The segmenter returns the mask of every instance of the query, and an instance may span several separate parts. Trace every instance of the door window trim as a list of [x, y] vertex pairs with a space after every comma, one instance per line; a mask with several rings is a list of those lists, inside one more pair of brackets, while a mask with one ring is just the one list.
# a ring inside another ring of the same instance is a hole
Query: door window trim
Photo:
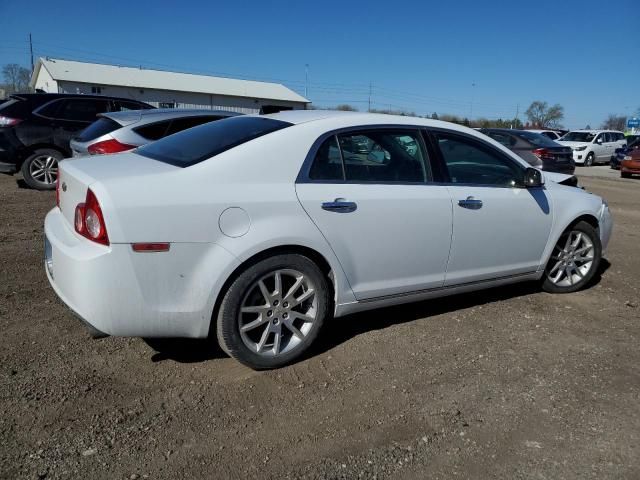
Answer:
[[[326, 132], [316, 139], [309, 150], [295, 180], [295, 184], [346, 184], [369, 185], [432, 185], [437, 184], [435, 177], [434, 165], [431, 157], [432, 153], [424, 137], [423, 129], [426, 127], [418, 125], [378, 124], [373, 125], [364, 125], [344, 127]], [[425, 171], [426, 180], [417, 182], [397, 181], [369, 181], [347, 180], [342, 149], [339, 142], [338, 136], [345, 133], [366, 132], [373, 130], [381, 130], [411, 132], [415, 134], [420, 145], [427, 158], [422, 160], [423, 167]], [[314, 179], [310, 178], [311, 167], [320, 148], [329, 137], [334, 137], [339, 149], [342, 165], [343, 179]], [[428, 179], [429, 172], [431, 172], [432, 180]]]

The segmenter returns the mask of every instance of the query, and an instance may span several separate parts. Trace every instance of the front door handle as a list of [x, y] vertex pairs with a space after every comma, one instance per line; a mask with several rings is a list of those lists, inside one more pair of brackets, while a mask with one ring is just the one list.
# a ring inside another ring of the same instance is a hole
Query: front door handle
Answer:
[[344, 213], [349, 213], [355, 211], [357, 208], [357, 204], [354, 202], [349, 202], [342, 198], [337, 198], [332, 202], [322, 202], [322, 209], [333, 212]]
[[470, 196], [466, 198], [466, 199], [458, 201], [458, 205], [464, 208], [473, 209], [479, 209], [481, 208], [483, 204], [482, 200], [476, 199], [472, 196]]

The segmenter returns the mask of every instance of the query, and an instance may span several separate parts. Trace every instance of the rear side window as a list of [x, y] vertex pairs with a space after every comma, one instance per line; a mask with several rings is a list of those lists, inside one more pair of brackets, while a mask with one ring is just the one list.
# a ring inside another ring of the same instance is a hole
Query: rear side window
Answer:
[[182, 167], [187, 167], [198, 163], [249, 141], [292, 125], [290, 123], [277, 120], [260, 117], [239, 116], [208, 123], [171, 135], [137, 149], [135, 153], [163, 162]]
[[79, 142], [85, 142], [90, 141], [119, 129], [121, 125], [115, 121], [109, 118], [101, 117], [90, 125], [90, 126], [80, 132], [76, 138]]
[[166, 133], [171, 122], [171, 120], [167, 120], [165, 121], [157, 122], [138, 127], [133, 129], [137, 134], [144, 138], [148, 140], [157, 140], [162, 138], [166, 136]]
[[23, 100], [15, 99], [11, 98], [0, 105], [0, 115], [11, 117], [23, 118], [30, 113], [29, 103]]
[[166, 135], [171, 135], [178, 132], [213, 121], [223, 118], [219, 116], [190, 116], [192, 117], [178, 118], [172, 120], [168, 131], [167, 131]]

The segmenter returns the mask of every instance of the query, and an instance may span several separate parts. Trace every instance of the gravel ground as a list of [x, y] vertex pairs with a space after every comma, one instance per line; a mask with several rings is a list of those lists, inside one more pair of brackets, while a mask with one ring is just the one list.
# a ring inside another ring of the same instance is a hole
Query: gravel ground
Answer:
[[243, 367], [206, 342], [110, 338], [91, 340], [77, 319], [56, 298], [45, 277], [42, 264], [42, 220], [54, 201], [54, 194], [20, 189], [14, 178], [0, 175], [0, 320], [2, 329], [0, 355], [0, 477], [8, 479], [66, 478], [107, 479], [248, 478], [310, 479], [533, 478], [640, 478], [640, 295], [640, 257], [636, 252], [640, 236], [640, 182], [584, 177], [583, 184], [608, 199], [617, 223], [601, 278], [586, 291], [560, 296], [546, 294], [527, 284], [361, 314], [330, 322], [319, 344], [305, 360], [281, 370], [257, 373]]

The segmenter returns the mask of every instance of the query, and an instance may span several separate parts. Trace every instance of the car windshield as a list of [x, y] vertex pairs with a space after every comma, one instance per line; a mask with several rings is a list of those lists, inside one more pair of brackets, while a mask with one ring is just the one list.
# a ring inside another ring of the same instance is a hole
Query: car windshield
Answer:
[[558, 146], [555, 142], [548, 137], [541, 134], [532, 132], [524, 131], [514, 131], [512, 133], [519, 137], [528, 141], [536, 146], [543, 147], [554, 147]]
[[587, 142], [591, 142], [597, 134], [590, 132], [583, 132], [575, 131], [573, 132], [569, 132], [560, 139], [562, 141]]
[[182, 167], [186, 167], [196, 164], [230, 149], [249, 141], [292, 125], [290, 123], [262, 117], [240, 116], [221, 120], [191, 128], [166, 137], [137, 149], [135, 153], [163, 162]]

